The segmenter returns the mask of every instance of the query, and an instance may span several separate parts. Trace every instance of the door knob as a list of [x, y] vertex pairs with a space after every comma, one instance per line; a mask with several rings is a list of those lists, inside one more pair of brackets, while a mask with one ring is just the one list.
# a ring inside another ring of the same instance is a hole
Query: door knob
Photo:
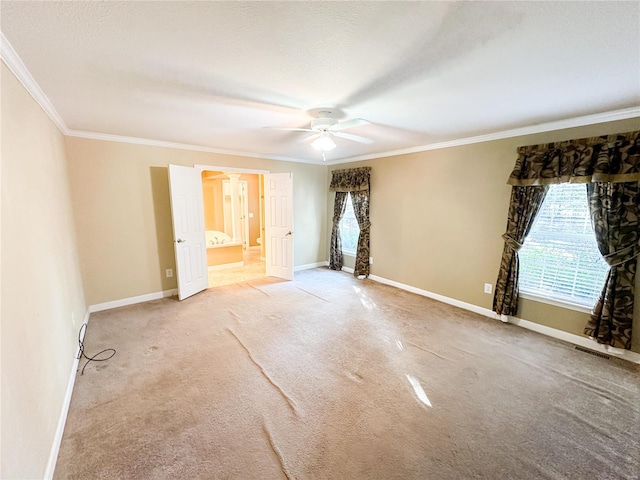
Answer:
[[290, 231], [286, 234], [284, 235], [286, 236], [290, 235], [294, 232]]
[[186, 240], [180, 239], [179, 240], [178, 238], [177, 243], [181, 243], [186, 242]]

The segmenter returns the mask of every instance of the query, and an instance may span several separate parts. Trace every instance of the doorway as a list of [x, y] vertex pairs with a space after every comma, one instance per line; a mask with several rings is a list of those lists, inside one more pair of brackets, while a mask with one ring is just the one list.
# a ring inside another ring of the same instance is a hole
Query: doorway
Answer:
[[[234, 232], [230, 235], [224, 232], [224, 219], [220, 231], [220, 223], [214, 225], [218, 230], [206, 231], [204, 205], [203, 171], [214, 172], [209, 176], [224, 175], [231, 179], [230, 175], [238, 172], [259, 175], [263, 181], [259, 182], [260, 242], [256, 241], [260, 246], [260, 261], [264, 261], [266, 268], [265, 275], [293, 281], [293, 174], [239, 169], [234, 172], [225, 172], [226, 167], [195, 166], [189, 167], [170, 164], [168, 168], [170, 200], [175, 253], [178, 299], [182, 300], [208, 288], [208, 278], [207, 245], [222, 245], [235, 248], [221, 248], [211, 249], [212, 255], [226, 257], [215, 261], [214, 268], [224, 264], [226, 268], [244, 267], [245, 260], [240, 228], [242, 218], [238, 219]], [[242, 212], [237, 181], [232, 183], [231, 198], [235, 205], [234, 212]], [[219, 196], [214, 196], [214, 201], [223, 206]], [[213, 218], [213, 222], [220, 221]]]
[[266, 277], [264, 230], [264, 178], [262, 174], [240, 172], [203, 170], [202, 175], [203, 203], [206, 241], [208, 286], [215, 287]]

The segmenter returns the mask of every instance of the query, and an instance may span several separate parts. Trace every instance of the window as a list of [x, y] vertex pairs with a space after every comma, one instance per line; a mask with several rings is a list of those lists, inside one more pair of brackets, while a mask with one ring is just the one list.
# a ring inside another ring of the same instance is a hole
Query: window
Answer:
[[359, 234], [361, 233], [354, 212], [350, 192], [347, 196], [345, 212], [340, 224], [340, 230], [342, 245], [342, 249], [343, 253], [354, 256], [356, 255]]
[[551, 185], [528, 237], [519, 253], [520, 265], [519, 286], [523, 293], [590, 308], [594, 305], [603, 287], [608, 271], [608, 267], [598, 250], [590, 218], [586, 188], [585, 184], [565, 184]]

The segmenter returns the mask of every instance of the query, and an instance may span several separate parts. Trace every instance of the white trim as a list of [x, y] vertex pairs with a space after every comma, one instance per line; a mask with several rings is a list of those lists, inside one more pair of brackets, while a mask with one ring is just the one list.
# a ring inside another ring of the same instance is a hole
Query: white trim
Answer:
[[294, 272], [310, 269], [327, 266], [329, 265], [329, 261], [321, 261], [323, 262], [319, 262], [297, 266], [294, 267]]
[[455, 299], [408, 285], [374, 275], [370, 275], [369, 278], [377, 282], [393, 286], [414, 293], [457, 307], [495, 319], [496, 313], [488, 309]]
[[217, 265], [212, 266], [208, 266], [208, 272], [212, 272], [232, 268], [243, 267], [244, 265], [244, 261], [240, 261], [238, 262], [234, 262]]
[[615, 348], [600, 344], [591, 338], [574, 334], [550, 327], [526, 320], [514, 317], [509, 317], [509, 323], [533, 331], [577, 345], [596, 351], [621, 358], [640, 365], [640, 354], [629, 350]]
[[44, 111], [63, 134], [68, 134], [68, 127], [47, 96], [40, 87], [19, 56], [2, 32], [0, 32], [0, 57], [18, 80]]
[[[640, 354], [632, 351], [606, 346], [598, 343], [594, 340], [588, 337], [574, 334], [526, 320], [515, 317], [500, 316], [491, 310], [465, 302], [394, 281], [374, 275], [370, 275], [368, 279], [437, 300], [450, 305], [474, 312], [492, 319], [496, 319], [545, 335], [562, 340], [569, 343], [622, 358], [634, 363], [640, 364]], [[343, 270], [349, 273], [353, 273], [353, 269], [348, 267], [343, 267]]]
[[335, 165], [420, 152], [454, 147], [515, 137], [577, 127], [640, 117], [640, 106], [622, 109], [539, 124], [482, 135], [469, 137], [395, 150], [320, 162], [319, 161], [246, 152], [242, 152], [209, 147], [124, 136], [74, 130], [64, 131], [67, 135], [77, 137], [119, 142], [207, 152], [246, 157], [286, 161], [319, 165]]
[[325, 164], [330, 165], [341, 164], [394, 156], [466, 145], [515, 137], [552, 131], [589, 125], [633, 118], [640, 117], [640, 106], [628, 108], [567, 119], [513, 129], [482, 135], [469, 137], [448, 141], [407, 148], [352, 157], [336, 160], [328, 160]]
[[63, 435], [70, 406], [71, 399], [75, 382], [79, 361], [77, 353], [72, 365], [72, 366], [63, 403], [49, 457], [45, 473], [44, 478], [48, 480], [53, 478]]
[[[70, 374], [56, 430], [52, 444], [44, 476], [44, 480], [49, 480], [53, 478], [63, 435], [69, 410], [77, 372], [80, 359], [79, 356], [79, 345], [77, 350]], [[88, 324], [91, 312], [87, 309], [84, 317], [83, 324]]]
[[539, 124], [482, 135], [469, 137], [419, 146], [328, 161], [311, 160], [273, 155], [268, 155], [180, 143], [78, 130], [70, 130], [49, 99], [39, 86], [5, 36], [0, 31], [0, 57], [56, 125], [64, 135], [73, 137], [180, 149], [236, 156], [321, 165], [334, 165], [439, 149], [447, 148], [563, 129], [640, 117], [640, 106], [572, 118]]
[[559, 300], [552, 299], [521, 291], [519, 293], [519, 297], [524, 299], [559, 307], [572, 310], [577, 311], [582, 313], [591, 314], [591, 308], [580, 305], [570, 303]]
[[152, 146], [219, 154], [242, 157], [302, 163], [307, 163], [317, 165], [323, 165], [317, 161], [282, 156], [272, 155], [267, 155], [256, 153], [239, 151], [196, 145], [134, 137], [76, 130], [68, 130], [65, 134], [71, 137], [85, 138], [89, 139]]
[[89, 306], [89, 311], [93, 313], [111, 309], [159, 299], [170, 297], [177, 295], [177, 289], [173, 289], [169, 290], [161, 291], [123, 299], [106, 302]]
[[268, 170], [256, 169], [246, 168], [242, 168], [226, 166], [214, 166], [197, 164], [193, 167], [202, 171], [219, 171], [225, 173], [235, 173], [260, 174], [267, 174], [271, 172]]

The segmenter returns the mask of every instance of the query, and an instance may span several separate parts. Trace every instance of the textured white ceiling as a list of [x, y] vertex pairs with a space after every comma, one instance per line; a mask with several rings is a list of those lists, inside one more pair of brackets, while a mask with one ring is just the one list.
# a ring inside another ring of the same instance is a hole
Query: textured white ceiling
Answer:
[[324, 105], [340, 107], [345, 119], [364, 118], [373, 123], [346, 131], [375, 140], [368, 146], [337, 137], [338, 148], [327, 155], [328, 161], [426, 145], [640, 105], [640, 2], [78, 2], [1, 1], [1, 30], [66, 124], [72, 130], [173, 142], [310, 161], [321, 161], [320, 155], [305, 141], [306, 133], [271, 130], [262, 127], [308, 127], [310, 119], [304, 111]]

